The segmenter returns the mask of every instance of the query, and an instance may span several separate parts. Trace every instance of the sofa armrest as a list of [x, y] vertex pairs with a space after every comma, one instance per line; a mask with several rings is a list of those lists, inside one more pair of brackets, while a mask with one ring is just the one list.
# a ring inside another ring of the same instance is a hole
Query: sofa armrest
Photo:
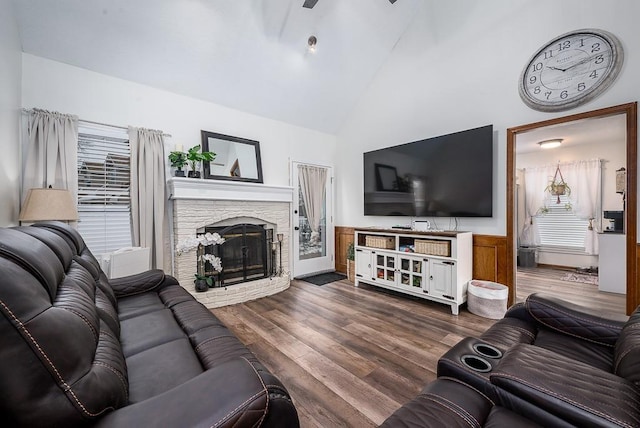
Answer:
[[[124, 428], [148, 426], [179, 427], [222, 427], [259, 426], [265, 419], [271, 405], [267, 388], [250, 363], [243, 357], [219, 365], [205, 372], [189, 381], [153, 398], [121, 408], [107, 415], [98, 421], [96, 427], [120, 427]], [[297, 415], [293, 418], [283, 418], [283, 427], [298, 427]]]
[[165, 274], [162, 270], [156, 269], [137, 274], [108, 280], [117, 298], [143, 293], [164, 287], [164, 286], [178, 284], [177, 279]]
[[607, 427], [612, 426], [635, 427], [640, 426], [640, 392], [631, 382], [610, 373], [560, 355], [546, 349], [526, 344], [518, 344], [507, 352], [497, 368], [490, 376], [491, 382], [501, 390], [500, 394], [505, 394], [502, 401], [508, 403], [512, 401], [510, 394], [533, 404], [543, 410], [577, 426]]
[[628, 318], [627, 316], [590, 310], [581, 306], [572, 304], [563, 300], [546, 295], [536, 293], [529, 296], [526, 301], [526, 307], [528, 311], [538, 324], [561, 333], [610, 347], [614, 346]]
[[429, 428], [434, 427], [483, 426], [494, 404], [490, 399], [470, 386], [458, 380], [440, 377], [426, 386], [419, 395], [394, 412], [379, 428], [407, 427], [411, 426]]

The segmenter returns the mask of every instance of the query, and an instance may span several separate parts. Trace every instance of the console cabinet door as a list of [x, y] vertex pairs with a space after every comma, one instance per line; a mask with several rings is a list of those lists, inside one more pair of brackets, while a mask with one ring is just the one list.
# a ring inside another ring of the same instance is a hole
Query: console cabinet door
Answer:
[[372, 257], [374, 270], [373, 274], [375, 275], [375, 281], [384, 284], [394, 286], [396, 285], [397, 263], [397, 257], [395, 253], [389, 253], [377, 250], [372, 252]]
[[445, 298], [453, 301], [455, 298], [455, 292], [454, 288], [455, 280], [455, 270], [456, 266], [454, 261], [450, 261], [431, 259], [430, 270], [430, 295], [436, 297]]
[[372, 269], [372, 251], [365, 249], [356, 249], [355, 252], [356, 279], [361, 278], [365, 280], [370, 280], [374, 278], [374, 272]]
[[423, 292], [428, 295], [428, 283], [429, 259], [422, 256], [398, 255], [398, 270], [399, 276], [398, 281], [398, 286], [404, 289], [414, 292]]

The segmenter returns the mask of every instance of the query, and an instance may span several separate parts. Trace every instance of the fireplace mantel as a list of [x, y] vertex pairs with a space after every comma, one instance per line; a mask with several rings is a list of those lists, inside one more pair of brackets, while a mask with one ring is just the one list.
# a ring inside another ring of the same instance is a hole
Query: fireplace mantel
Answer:
[[170, 194], [169, 199], [177, 200], [181, 199], [200, 200], [229, 200], [252, 201], [293, 202], [293, 187], [267, 185], [260, 183], [252, 183], [231, 181], [172, 177], [168, 182]]

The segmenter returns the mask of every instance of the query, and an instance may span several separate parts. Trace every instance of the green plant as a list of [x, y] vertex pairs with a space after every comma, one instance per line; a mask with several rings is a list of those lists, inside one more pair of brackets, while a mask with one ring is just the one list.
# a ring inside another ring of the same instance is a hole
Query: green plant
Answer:
[[355, 254], [354, 243], [352, 242], [348, 245], [346, 253], [347, 260], [355, 261]]
[[187, 155], [185, 152], [179, 151], [174, 151], [169, 153], [168, 158], [171, 164], [171, 167], [178, 168], [176, 169], [181, 170], [187, 163]]
[[209, 162], [214, 160], [217, 155], [213, 152], [200, 152], [201, 146], [197, 145], [188, 150], [187, 157], [188, 162], [192, 171], [196, 171], [199, 163], [204, 161]]
[[213, 279], [211, 276], [203, 275], [197, 273], [194, 275], [195, 277], [194, 283], [198, 281], [205, 281], [209, 288], [213, 287]]
[[571, 189], [567, 183], [563, 181], [551, 181], [544, 190], [544, 191], [549, 193], [554, 196], [559, 196], [563, 195], [570, 196], [571, 194]]

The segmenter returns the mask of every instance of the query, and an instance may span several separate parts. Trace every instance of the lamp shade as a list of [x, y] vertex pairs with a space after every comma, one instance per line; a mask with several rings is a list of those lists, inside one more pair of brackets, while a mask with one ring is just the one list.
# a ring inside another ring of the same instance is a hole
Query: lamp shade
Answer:
[[77, 208], [69, 191], [65, 189], [41, 188], [34, 188], [29, 190], [27, 196], [20, 213], [19, 220], [30, 222], [51, 220], [72, 221], [78, 220], [78, 215]]

